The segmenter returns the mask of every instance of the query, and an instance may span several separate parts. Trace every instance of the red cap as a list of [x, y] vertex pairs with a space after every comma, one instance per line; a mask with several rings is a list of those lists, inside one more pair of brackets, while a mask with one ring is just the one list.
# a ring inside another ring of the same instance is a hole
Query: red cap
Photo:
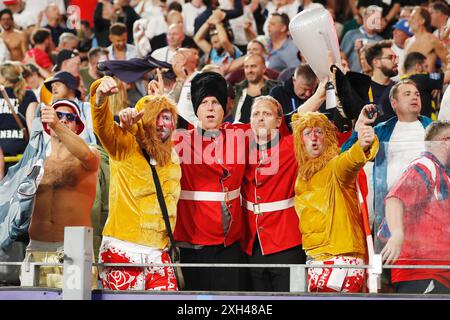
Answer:
[[[63, 106], [70, 107], [72, 110], [77, 116], [77, 121], [76, 119], [77, 125], [77, 129], [76, 134], [78, 135], [83, 131], [85, 126], [84, 125], [81, 119], [77, 104], [74, 102], [70, 100], [66, 99], [60, 99], [62, 100], [58, 100], [52, 104], [52, 108], [56, 109]], [[43, 123], [44, 130], [45, 132], [50, 135], [50, 129], [47, 123]]]
[[3, 4], [6, 5], [12, 5], [18, 3], [18, 0], [3, 0]]

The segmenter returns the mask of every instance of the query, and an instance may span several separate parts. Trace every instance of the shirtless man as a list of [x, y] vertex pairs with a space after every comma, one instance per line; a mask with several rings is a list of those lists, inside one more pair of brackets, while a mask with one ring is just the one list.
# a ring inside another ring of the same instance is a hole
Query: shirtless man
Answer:
[[431, 18], [429, 13], [425, 8], [419, 7], [415, 7], [408, 21], [410, 26], [410, 30], [414, 33], [414, 36], [406, 40], [405, 45], [406, 54], [413, 52], [417, 52], [421, 53], [427, 57], [429, 65], [429, 72], [432, 73], [437, 71], [436, 64], [437, 59], [439, 58], [442, 64], [446, 64], [447, 51], [438, 38], [427, 30], [431, 22]]
[[27, 50], [28, 41], [25, 33], [21, 31], [14, 29], [14, 24], [13, 15], [10, 9], [5, 9], [0, 12], [0, 24], [3, 30], [3, 31], [0, 35], [4, 41], [10, 53], [11, 60], [18, 61], [22, 61], [24, 57]]
[[[95, 198], [97, 178], [100, 157], [95, 148], [91, 148], [78, 135], [83, 131], [84, 125], [81, 120], [76, 104], [70, 100], [59, 100], [50, 107], [45, 106], [41, 108], [42, 122], [45, 130], [51, 137], [51, 153], [46, 159], [44, 176], [39, 186], [36, 196], [36, 202], [29, 229], [30, 242], [28, 246], [25, 261], [60, 262], [60, 254], [63, 249], [64, 231], [65, 226], [91, 226], [91, 209]], [[40, 267], [40, 275], [39, 286], [62, 288], [62, 267]]]

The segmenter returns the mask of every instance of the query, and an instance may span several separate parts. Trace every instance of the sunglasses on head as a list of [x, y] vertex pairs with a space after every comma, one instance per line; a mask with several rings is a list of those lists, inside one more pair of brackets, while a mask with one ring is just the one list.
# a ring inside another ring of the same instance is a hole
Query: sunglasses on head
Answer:
[[71, 122], [76, 121], [78, 117], [77, 115], [73, 113], [69, 113], [58, 111], [56, 111], [57, 116], [60, 120], [64, 117], [65, 117], [67, 121]]

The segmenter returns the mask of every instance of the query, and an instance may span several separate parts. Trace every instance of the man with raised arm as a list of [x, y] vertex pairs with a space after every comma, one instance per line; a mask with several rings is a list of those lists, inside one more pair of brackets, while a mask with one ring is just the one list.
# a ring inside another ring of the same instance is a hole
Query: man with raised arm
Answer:
[[[27, 248], [25, 261], [44, 262], [61, 262], [64, 239], [64, 228], [71, 226], [91, 227], [91, 209], [95, 198], [98, 168], [100, 159], [99, 155], [95, 148], [89, 147], [79, 135], [84, 130], [84, 125], [80, 119], [78, 108], [75, 102], [63, 99], [57, 101], [50, 106], [43, 106], [41, 110], [41, 118], [45, 132], [50, 135], [51, 153], [46, 158], [44, 175], [37, 191], [35, 205], [29, 229], [30, 242]], [[41, 267], [39, 286], [62, 288], [62, 267]]]
[[[95, 132], [109, 155], [110, 163], [109, 216], [104, 228], [99, 260], [104, 263], [171, 263], [168, 252], [169, 238], [159, 201], [150, 164], [153, 164], [159, 178], [170, 225], [173, 231], [175, 223], [177, 202], [180, 194], [180, 184], [181, 172], [178, 156], [173, 152], [171, 135], [176, 126], [176, 108], [173, 101], [164, 96], [147, 95], [140, 99], [135, 107], [119, 114], [121, 124], [135, 124], [136, 132], [131, 132], [115, 123], [110, 107], [110, 96], [118, 92], [117, 82], [111, 77], [105, 77], [94, 82], [91, 86], [91, 111]], [[112, 290], [178, 290], [177, 281], [172, 267], [108, 267], [103, 269], [101, 277], [103, 287]]]

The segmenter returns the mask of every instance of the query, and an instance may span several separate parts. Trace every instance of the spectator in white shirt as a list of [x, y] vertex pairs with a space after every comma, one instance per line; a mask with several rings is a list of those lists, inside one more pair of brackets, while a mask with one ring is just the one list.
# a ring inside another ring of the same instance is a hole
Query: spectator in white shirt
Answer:
[[182, 43], [185, 38], [185, 36], [182, 24], [173, 24], [169, 26], [167, 34], [167, 41], [168, 45], [164, 47], [155, 50], [151, 55], [155, 59], [166, 62], [171, 63], [172, 58], [178, 48], [182, 47]]

